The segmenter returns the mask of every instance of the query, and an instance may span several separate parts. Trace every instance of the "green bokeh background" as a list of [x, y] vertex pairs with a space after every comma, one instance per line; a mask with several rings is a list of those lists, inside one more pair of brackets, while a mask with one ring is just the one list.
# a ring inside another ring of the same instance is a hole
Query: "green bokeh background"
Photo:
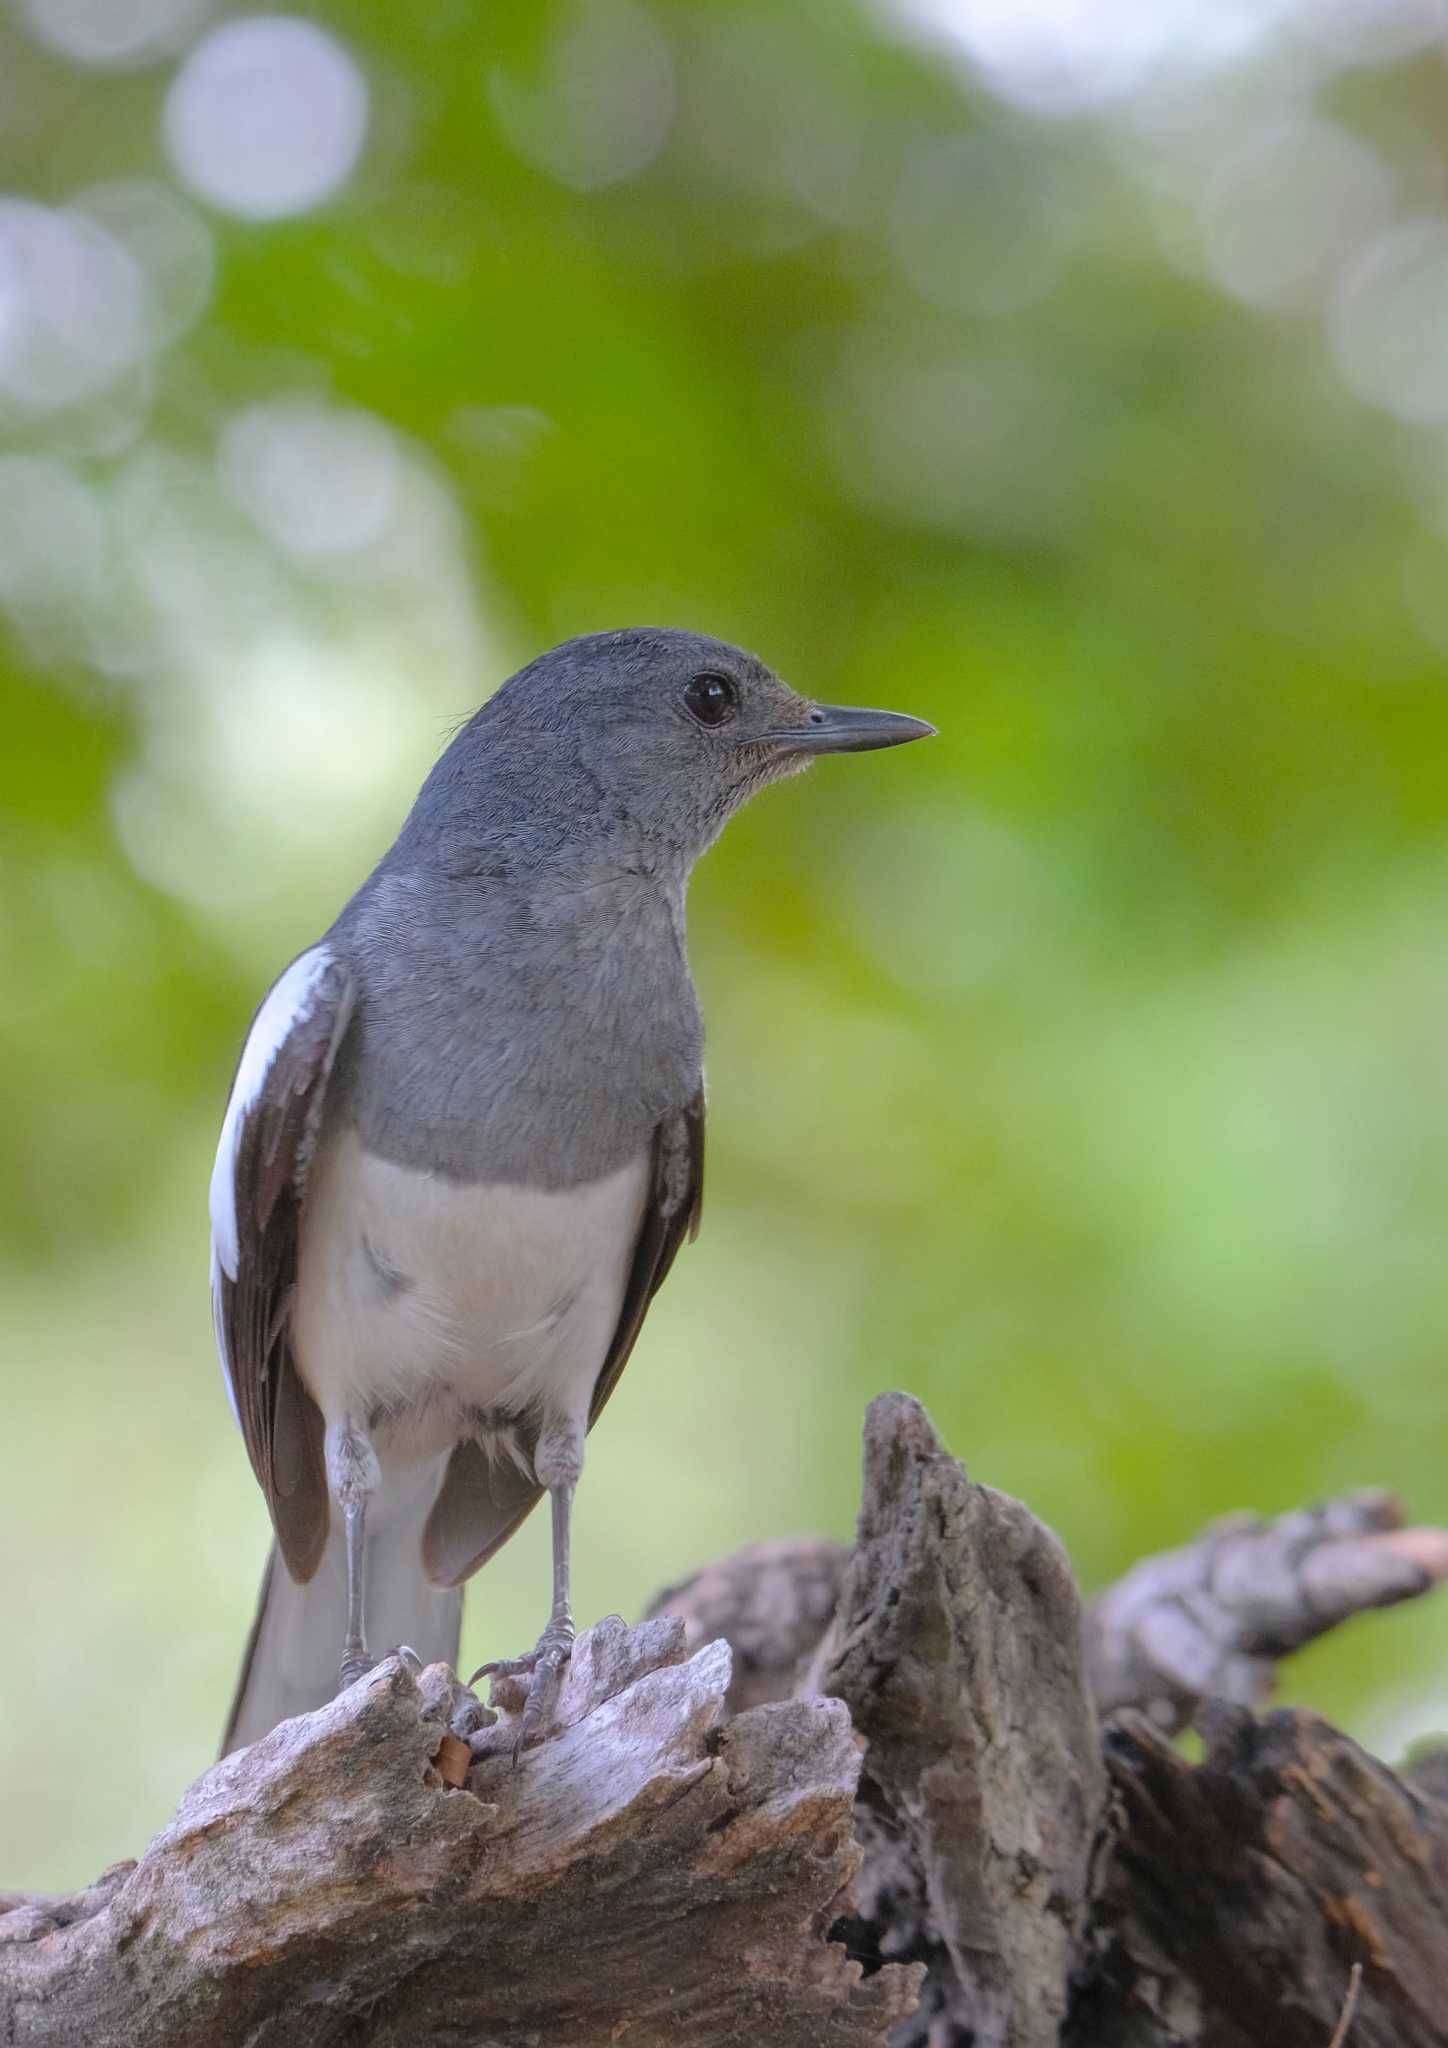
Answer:
[[[613, 0], [497, 9], [359, 0], [309, 11], [367, 76], [371, 125], [358, 168], [326, 205], [268, 222], [186, 198], [211, 285], [110, 384], [46, 407], [6, 398], [0, 324], [0, 1642], [0, 1882], [74, 1886], [143, 1844], [212, 1755], [266, 1544], [265, 1516], [220, 1389], [206, 1298], [205, 1184], [233, 1058], [255, 1000], [381, 853], [446, 731], [523, 658], [572, 633], [640, 621], [689, 625], [743, 642], [810, 693], [910, 710], [939, 724], [932, 746], [823, 766], [739, 819], [695, 878], [690, 939], [709, 1024], [712, 1119], [705, 1229], [662, 1296], [592, 1450], [577, 1524], [579, 1613], [636, 1612], [659, 1583], [750, 1538], [851, 1528], [862, 1406], [885, 1386], [914, 1390], [975, 1475], [1022, 1496], [1061, 1533], [1088, 1587], [1236, 1506], [1273, 1510], [1363, 1482], [1401, 1490], [1421, 1519], [1448, 1518], [1443, 1358], [1448, 1320], [1448, 406], [1430, 402], [1448, 326], [1397, 300], [1361, 340], [1375, 239], [1439, 216], [1448, 182], [1448, 68], [1436, 43], [1314, 40], [1306, 2], [1212, 65], [1164, 64], [1098, 106], [1042, 115], [993, 90], [948, 39], [834, 0]], [[161, 112], [187, 48], [219, 18], [198, 3], [167, 46], [103, 66], [50, 47], [38, 0], [0, 21], [0, 189], [50, 206], [134, 178], [183, 193]], [[255, 412], [286, 452], [288, 407], [383, 448], [395, 502], [364, 550], [322, 552], [233, 487], [230, 424]], [[1448, 1719], [1448, 1607], [1359, 1622], [1286, 1669], [1283, 1686], [1389, 1750]], [[464, 1651], [479, 1658], [532, 1641], [547, 1597], [541, 1521], [472, 1586]], [[1226, 174], [1294, 122], [1362, 153], [1364, 208], [1327, 209], [1289, 180]]]

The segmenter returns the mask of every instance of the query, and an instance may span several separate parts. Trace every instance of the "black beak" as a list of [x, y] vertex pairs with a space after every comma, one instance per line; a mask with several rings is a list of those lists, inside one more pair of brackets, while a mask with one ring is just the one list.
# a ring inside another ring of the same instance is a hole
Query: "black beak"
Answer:
[[845, 706], [815, 705], [801, 727], [768, 736], [780, 749], [809, 754], [877, 750], [936, 735], [935, 727], [919, 719], [891, 712]]

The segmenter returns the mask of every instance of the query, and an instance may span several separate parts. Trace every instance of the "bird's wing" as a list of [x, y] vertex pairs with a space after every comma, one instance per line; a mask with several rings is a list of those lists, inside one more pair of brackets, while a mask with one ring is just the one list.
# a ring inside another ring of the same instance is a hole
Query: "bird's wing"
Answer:
[[702, 1085], [686, 1108], [661, 1126], [655, 1138], [650, 1192], [616, 1330], [590, 1403], [589, 1423], [592, 1427], [612, 1393], [628, 1361], [652, 1299], [662, 1285], [686, 1236], [692, 1241], [697, 1236], [702, 1210], [705, 1122], [705, 1099]]
[[[684, 1110], [664, 1122], [655, 1133], [649, 1191], [617, 1325], [592, 1395], [589, 1417], [590, 1429], [613, 1391], [634, 1346], [652, 1298], [662, 1284], [685, 1237], [697, 1235], [702, 1204], [705, 1104], [702, 1086]], [[506, 1454], [492, 1454], [471, 1437], [455, 1448], [423, 1537], [423, 1559], [428, 1578], [436, 1585], [461, 1584], [502, 1547], [542, 1496], [543, 1489]]]
[[290, 1306], [296, 1279], [298, 1233], [308, 1169], [320, 1128], [326, 1085], [354, 1006], [351, 977], [323, 944], [300, 956], [277, 981], [257, 1012], [241, 1055], [221, 1134], [211, 1185], [212, 1289], [216, 1335], [231, 1402], [271, 1515], [281, 1553], [294, 1580], [307, 1581], [317, 1569], [327, 1538], [329, 1519], [321, 1415], [300, 1379], [290, 1348]]

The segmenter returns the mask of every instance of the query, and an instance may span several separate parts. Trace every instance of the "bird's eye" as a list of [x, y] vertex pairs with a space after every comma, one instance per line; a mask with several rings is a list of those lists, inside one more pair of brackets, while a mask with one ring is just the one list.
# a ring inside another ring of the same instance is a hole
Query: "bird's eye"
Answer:
[[717, 673], [707, 672], [693, 677], [683, 692], [684, 703], [695, 720], [705, 727], [718, 727], [731, 717], [737, 707], [737, 688], [730, 678]]

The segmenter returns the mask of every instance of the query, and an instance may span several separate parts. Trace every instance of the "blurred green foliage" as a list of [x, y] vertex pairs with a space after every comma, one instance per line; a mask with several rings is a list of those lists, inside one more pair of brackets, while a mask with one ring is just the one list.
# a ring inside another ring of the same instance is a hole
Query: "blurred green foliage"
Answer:
[[[1446, 1517], [1443, 1348], [1448, 1319], [1448, 836], [1448, 445], [1428, 362], [1444, 338], [1391, 266], [1442, 202], [1448, 74], [1439, 47], [1323, 48], [1285, 31], [1072, 119], [1039, 117], [990, 93], [951, 48], [888, 15], [810, 0], [613, 0], [481, 10], [453, 0], [312, 10], [368, 82], [362, 159], [324, 204], [266, 219], [217, 203], [166, 140], [166, 101], [215, 16], [178, 3], [172, 39], [96, 59], [66, 42], [86, 7], [32, 0], [0, 26], [0, 186], [111, 223], [138, 179], [162, 226], [129, 242], [145, 317], [99, 372], [118, 314], [47, 298], [31, 340], [63, 396], [26, 394], [13, 338], [50, 246], [0, 201], [0, 1335], [3, 1350], [0, 1815], [6, 1883], [77, 1884], [142, 1843], [212, 1752], [265, 1546], [264, 1514], [220, 1390], [206, 1304], [205, 1185], [232, 1060], [254, 1001], [381, 853], [445, 731], [522, 658], [571, 633], [638, 621], [693, 625], [754, 646], [803, 689], [931, 717], [934, 746], [820, 769], [740, 819], [695, 881], [691, 941], [709, 1023], [712, 1124], [706, 1228], [662, 1297], [593, 1450], [579, 1515], [581, 1614], [635, 1610], [666, 1577], [762, 1534], [850, 1528], [862, 1405], [886, 1385], [917, 1391], [975, 1475], [1025, 1496], [1063, 1535], [1088, 1585], [1240, 1504], [1273, 1510], [1357, 1482], [1401, 1488], [1422, 1518]], [[1389, 1749], [1447, 1718], [1448, 1614], [1433, 1609], [1361, 1623], [1291, 1666], [1286, 1684]], [[472, 1588], [467, 1645], [481, 1657], [533, 1639], [544, 1603], [544, 1530], [532, 1527]], [[1229, 177], [1263, 136], [1344, 137], [1354, 207]]]

